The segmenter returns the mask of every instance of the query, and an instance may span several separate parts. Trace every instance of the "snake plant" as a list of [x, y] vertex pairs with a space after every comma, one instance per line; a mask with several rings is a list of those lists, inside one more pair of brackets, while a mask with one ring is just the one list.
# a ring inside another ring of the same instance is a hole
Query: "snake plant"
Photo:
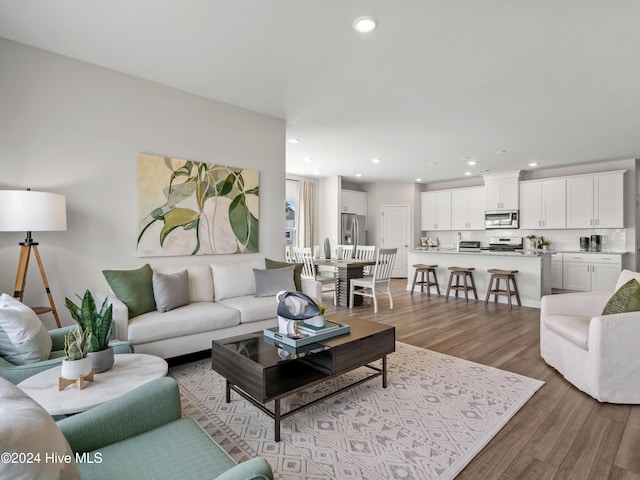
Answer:
[[88, 289], [82, 298], [82, 304], [79, 306], [72, 302], [69, 298], [65, 298], [65, 305], [70, 312], [72, 317], [78, 324], [81, 329], [90, 331], [90, 339], [89, 352], [95, 352], [107, 349], [110, 338], [113, 320], [112, 317], [112, 305], [105, 299], [98, 312], [93, 296]]
[[86, 329], [81, 331], [80, 326], [70, 331], [64, 338], [64, 351], [68, 360], [79, 360], [87, 356], [88, 346], [90, 342], [91, 336], [90, 332]]

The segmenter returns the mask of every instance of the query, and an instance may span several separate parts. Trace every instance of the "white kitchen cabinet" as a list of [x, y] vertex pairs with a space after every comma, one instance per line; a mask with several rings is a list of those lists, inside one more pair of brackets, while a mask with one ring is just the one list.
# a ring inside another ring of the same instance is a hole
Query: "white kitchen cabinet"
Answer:
[[563, 253], [557, 253], [551, 256], [551, 287], [554, 289], [563, 289]]
[[484, 230], [484, 187], [474, 187], [452, 190], [451, 193], [451, 204], [452, 230]]
[[566, 228], [566, 178], [555, 178], [553, 179], [541, 180], [521, 182], [519, 191], [520, 201], [520, 228], [529, 229], [555, 229]]
[[617, 171], [588, 175], [582, 175], [567, 178], [567, 228], [624, 228], [623, 188], [624, 184], [623, 179], [624, 171]]
[[567, 290], [588, 291], [596, 291], [600, 290], [613, 291], [622, 268], [622, 256], [619, 254], [573, 254], [565, 253], [563, 256], [563, 289]]
[[367, 215], [368, 202], [367, 193], [356, 191], [343, 189], [341, 192], [341, 213], [353, 213], [359, 215]]
[[517, 210], [519, 207], [519, 171], [517, 175], [499, 176], [484, 176], [485, 186], [485, 210]]
[[443, 191], [423, 192], [421, 195], [421, 231], [438, 230], [451, 230], [452, 224], [452, 198], [450, 190]]

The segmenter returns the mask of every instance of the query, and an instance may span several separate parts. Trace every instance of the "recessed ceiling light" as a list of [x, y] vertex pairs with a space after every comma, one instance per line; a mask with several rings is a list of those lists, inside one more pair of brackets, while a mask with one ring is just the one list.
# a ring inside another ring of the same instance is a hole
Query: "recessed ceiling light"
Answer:
[[528, 165], [531, 167], [537, 167], [538, 165], [538, 163], [536, 162], [530, 162]]
[[355, 19], [353, 23], [353, 28], [357, 31], [361, 33], [367, 33], [371, 32], [376, 29], [377, 25], [377, 20], [370, 16], [362, 16]]
[[474, 160], [470, 160], [466, 163], [471, 166], [476, 165], [477, 162]]
[[422, 182], [422, 178], [416, 178], [416, 182]]
[[320, 175], [320, 172], [319, 171], [315, 171], [314, 170], [313, 175]]
[[381, 159], [379, 158], [373, 158], [372, 157], [371, 162], [376, 164], [379, 163], [380, 163]]
[[304, 160], [303, 161], [308, 163], [312, 161], [312, 158], [310, 157], [306, 157], [302, 159]]
[[464, 173], [467, 177], [468, 176], [472, 175], [472, 172], [468, 171]]
[[354, 176], [358, 177], [362, 177], [362, 174], [360, 173], [358, 173]]
[[290, 138], [289, 137], [288, 142], [292, 144], [297, 144], [299, 141], [299, 139], [295, 138]]

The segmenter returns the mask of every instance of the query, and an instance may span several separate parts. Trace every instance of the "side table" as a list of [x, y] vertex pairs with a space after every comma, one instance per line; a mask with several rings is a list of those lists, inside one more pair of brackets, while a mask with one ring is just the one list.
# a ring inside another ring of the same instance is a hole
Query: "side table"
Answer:
[[166, 360], [155, 356], [144, 354], [115, 354], [114, 359], [114, 365], [108, 371], [94, 375], [94, 381], [86, 384], [82, 390], [78, 390], [77, 385], [71, 385], [59, 392], [58, 387], [58, 381], [60, 374], [60, 367], [55, 367], [44, 371], [30, 377], [17, 385], [22, 390], [37, 402], [51, 415], [61, 415], [77, 413], [84, 411], [118, 397], [154, 379], [165, 376], [169, 370]]

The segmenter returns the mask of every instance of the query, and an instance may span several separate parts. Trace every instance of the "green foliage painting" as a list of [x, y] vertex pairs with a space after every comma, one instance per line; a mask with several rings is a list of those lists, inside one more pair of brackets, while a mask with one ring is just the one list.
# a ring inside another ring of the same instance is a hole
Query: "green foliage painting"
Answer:
[[137, 242], [138, 257], [244, 253], [258, 252], [259, 192], [259, 172], [255, 170], [230, 167], [147, 154], [138, 154], [138, 204], [139, 226]]

